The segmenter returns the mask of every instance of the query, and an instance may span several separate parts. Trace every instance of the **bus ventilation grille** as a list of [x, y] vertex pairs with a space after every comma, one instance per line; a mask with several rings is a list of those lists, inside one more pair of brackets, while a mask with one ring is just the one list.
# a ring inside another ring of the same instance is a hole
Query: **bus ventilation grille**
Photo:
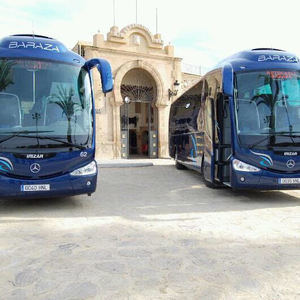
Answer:
[[267, 50], [272, 51], [283, 51], [285, 50], [274, 48], [255, 48], [250, 51], [269, 51]]
[[34, 34], [15, 34], [11, 36], [25, 37], [42, 38], [50, 39], [52, 40], [53, 38], [46, 36]]

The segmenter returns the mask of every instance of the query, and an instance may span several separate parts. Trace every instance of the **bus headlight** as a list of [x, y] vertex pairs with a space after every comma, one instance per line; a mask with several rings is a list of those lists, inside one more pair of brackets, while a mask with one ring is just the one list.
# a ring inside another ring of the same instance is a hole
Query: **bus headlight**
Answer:
[[71, 176], [82, 176], [91, 175], [95, 175], [97, 171], [97, 166], [95, 162], [96, 161], [92, 161], [92, 162], [85, 166], [75, 170], [69, 174], [73, 175]]
[[256, 167], [243, 162], [237, 159], [234, 159], [232, 163], [234, 169], [238, 171], [247, 172], [258, 172], [262, 170]]

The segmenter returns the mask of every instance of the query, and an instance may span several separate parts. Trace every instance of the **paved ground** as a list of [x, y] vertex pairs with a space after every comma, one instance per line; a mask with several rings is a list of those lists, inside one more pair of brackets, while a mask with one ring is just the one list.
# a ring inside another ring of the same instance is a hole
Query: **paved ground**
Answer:
[[205, 187], [197, 174], [191, 171], [178, 171], [172, 166], [155, 166], [140, 168], [101, 169], [98, 193], [91, 197], [79, 197], [51, 200], [0, 200], [0, 299], [194, 299], [300, 299], [300, 192], [265, 192], [235, 193], [227, 189], [211, 190]]

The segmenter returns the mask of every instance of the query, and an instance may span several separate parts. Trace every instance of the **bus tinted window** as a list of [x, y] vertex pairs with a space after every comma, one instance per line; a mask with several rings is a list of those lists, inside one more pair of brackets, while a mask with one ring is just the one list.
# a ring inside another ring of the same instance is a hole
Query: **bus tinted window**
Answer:
[[[3, 75], [0, 80], [0, 101], [2, 105], [2, 110], [0, 113], [0, 135], [9, 135], [15, 132], [33, 132], [37, 131], [42, 132], [44, 136], [51, 136], [63, 138], [69, 142], [73, 142], [87, 144], [91, 143], [92, 129], [92, 105], [90, 80], [87, 71], [80, 67], [68, 64], [34, 60], [20, 59], [12, 60], [0, 59], [0, 69]], [[1, 148], [8, 148], [33, 147], [35, 139], [21, 139], [16, 138], [1, 144]], [[42, 140], [39, 144], [48, 144], [49, 140]], [[10, 116], [9, 123], [6, 119], [6, 116]]]
[[237, 123], [237, 133], [243, 135], [255, 135], [278, 134], [286, 133], [293, 134], [300, 132], [300, 71], [261, 71], [259, 72], [249, 72], [236, 75], [236, 95], [235, 104]]

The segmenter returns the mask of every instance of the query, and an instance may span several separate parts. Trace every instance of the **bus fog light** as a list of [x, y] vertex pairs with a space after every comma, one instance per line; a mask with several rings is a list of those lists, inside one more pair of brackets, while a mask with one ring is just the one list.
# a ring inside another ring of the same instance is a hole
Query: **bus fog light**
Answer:
[[234, 159], [232, 162], [233, 168], [238, 171], [247, 172], [258, 172], [262, 170], [256, 167], [243, 162], [237, 159]]
[[245, 177], [241, 177], [240, 180], [241, 182], [245, 182]]
[[69, 174], [73, 175], [71, 176], [82, 176], [91, 175], [95, 175], [97, 171], [97, 166], [95, 162], [96, 161], [92, 161], [92, 162], [85, 166], [75, 170]]
[[87, 181], [87, 186], [90, 186], [91, 185], [91, 181]]

